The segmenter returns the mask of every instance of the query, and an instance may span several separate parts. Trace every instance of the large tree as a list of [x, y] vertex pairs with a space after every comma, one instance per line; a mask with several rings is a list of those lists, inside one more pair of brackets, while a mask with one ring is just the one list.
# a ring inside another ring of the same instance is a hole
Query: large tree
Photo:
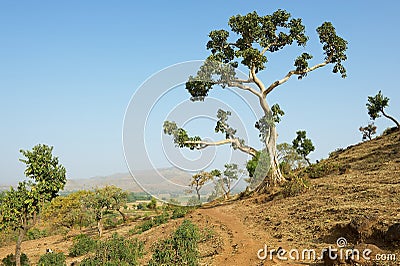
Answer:
[[18, 234], [16, 244], [15, 257], [17, 266], [21, 265], [20, 259], [21, 257], [21, 245], [28, 230], [34, 226], [41, 211], [45, 203], [50, 201], [58, 196], [58, 192], [63, 189], [66, 182], [66, 172], [64, 167], [59, 163], [58, 158], [52, 155], [53, 147], [39, 144], [33, 147], [32, 151], [20, 150], [25, 159], [19, 159], [26, 164], [25, 175], [32, 180], [19, 182], [17, 189], [11, 188], [5, 195], [1, 203], [0, 208], [1, 217], [0, 220], [0, 228], [7, 227], [17, 231]]
[[[210, 39], [207, 44], [207, 49], [211, 51], [211, 55], [207, 58], [195, 77], [190, 77], [186, 84], [186, 90], [190, 93], [192, 101], [203, 101], [208, 95], [210, 90], [218, 86], [223, 88], [228, 87], [246, 91], [258, 98], [263, 115], [256, 124], [260, 132], [260, 137], [265, 146], [264, 152], [268, 154], [270, 168], [269, 175], [264, 173], [265, 178], [258, 190], [263, 191], [265, 187], [285, 181], [280, 171], [276, 150], [277, 134], [275, 125], [279, 120], [279, 116], [283, 114], [278, 105], [270, 106], [266, 97], [279, 86], [288, 81], [291, 77], [295, 76], [299, 79], [306, 77], [308, 73], [329, 64], [333, 64], [333, 73], [340, 73], [342, 78], [346, 78], [346, 71], [342, 63], [347, 57], [345, 53], [347, 48], [347, 42], [336, 34], [334, 26], [329, 22], [325, 22], [316, 29], [325, 57], [322, 61], [310, 67], [309, 62], [313, 55], [303, 52], [294, 61], [294, 67], [280, 78], [267, 85], [258, 76], [260, 72], [266, 69], [269, 55], [294, 44], [303, 47], [307, 45], [308, 37], [305, 33], [305, 28], [300, 18], [293, 18], [286, 10], [278, 10], [269, 15], [261, 16], [254, 12], [244, 15], [237, 15], [230, 18], [228, 24], [233, 34], [225, 30], [212, 30], [209, 35]], [[187, 147], [193, 149], [201, 149], [211, 146], [229, 144], [234, 148], [253, 156], [257, 156], [257, 150], [245, 144], [243, 140], [236, 136], [236, 130], [230, 127], [227, 122], [230, 113], [219, 109], [217, 125], [215, 131], [225, 134], [225, 139], [214, 142], [207, 141], [198, 136], [190, 137], [184, 129], [178, 127], [175, 122], [165, 121], [164, 126], [164, 133], [174, 136], [174, 141], [178, 147]], [[235, 70], [239, 65], [239, 61], [248, 71], [248, 78], [238, 78]]]

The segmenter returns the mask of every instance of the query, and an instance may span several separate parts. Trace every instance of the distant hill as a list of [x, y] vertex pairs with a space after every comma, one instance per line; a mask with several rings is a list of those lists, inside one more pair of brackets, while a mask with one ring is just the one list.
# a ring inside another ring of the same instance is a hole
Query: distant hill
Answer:
[[[141, 185], [146, 187], [149, 190], [162, 190], [166, 192], [173, 192], [168, 184], [173, 183], [178, 184], [183, 186], [187, 186], [191, 177], [190, 173], [185, 172], [174, 168], [162, 168], [164, 169], [152, 170], [142, 170], [134, 172], [134, 177], [129, 173], [120, 173], [107, 176], [100, 176], [84, 179], [68, 179], [64, 191], [68, 192], [85, 189], [90, 189], [98, 187], [103, 187], [107, 185], [114, 185], [128, 191], [137, 192], [143, 191], [141, 187], [136, 183], [135, 178], [139, 181]], [[164, 178], [168, 181], [163, 182]]]

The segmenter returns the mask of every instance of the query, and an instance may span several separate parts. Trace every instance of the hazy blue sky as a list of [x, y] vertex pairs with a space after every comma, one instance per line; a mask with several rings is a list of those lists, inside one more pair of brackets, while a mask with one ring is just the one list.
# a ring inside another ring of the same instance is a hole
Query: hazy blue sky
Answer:
[[[0, 1], [0, 121], [1, 127], [0, 150], [0, 183], [12, 183], [23, 178], [23, 164], [17, 160], [21, 157], [18, 149], [29, 149], [39, 142], [55, 146], [54, 152], [66, 167], [70, 178], [81, 178], [127, 171], [122, 148], [122, 126], [125, 110], [133, 93], [149, 76], [163, 68], [179, 62], [204, 58], [209, 54], [205, 47], [209, 30], [227, 28], [227, 21], [230, 16], [257, 10], [259, 14], [271, 13], [278, 8], [287, 9], [293, 16], [302, 18], [310, 38], [309, 44], [305, 50], [313, 54], [317, 63], [324, 57], [314, 29], [324, 21], [331, 21], [340, 35], [349, 41], [348, 59], [345, 63], [349, 78], [342, 80], [339, 75], [332, 74], [330, 66], [317, 70], [301, 81], [293, 79], [272, 93], [269, 99], [271, 103], [278, 102], [286, 114], [278, 128], [280, 142], [289, 141], [294, 138], [296, 129], [305, 129], [316, 146], [316, 152], [311, 156], [314, 160], [327, 156], [329, 151], [359, 142], [361, 138], [358, 127], [369, 122], [365, 106], [367, 96], [374, 94], [380, 89], [391, 99], [388, 113], [400, 119], [400, 94], [398, 86], [400, 23], [398, 19], [399, 1], [330, 1], [260, 1], [246, 1], [240, 0], [220, 1]], [[260, 76], [268, 83], [283, 76], [292, 66], [293, 56], [288, 57], [284, 52], [272, 58], [266, 72]], [[380, 132], [392, 124], [381, 117], [376, 123]], [[296, 49], [292, 55], [301, 53]]]

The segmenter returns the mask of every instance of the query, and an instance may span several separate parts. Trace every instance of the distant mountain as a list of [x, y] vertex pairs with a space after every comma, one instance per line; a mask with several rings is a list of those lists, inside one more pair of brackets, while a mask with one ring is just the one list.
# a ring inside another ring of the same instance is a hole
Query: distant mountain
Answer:
[[114, 185], [128, 191], [137, 192], [143, 191], [141, 187], [136, 183], [135, 179], [139, 181], [140, 184], [148, 190], [155, 191], [174, 192], [175, 185], [170, 184], [176, 184], [182, 186], [187, 186], [190, 182], [191, 174], [174, 168], [162, 168], [164, 169], [150, 170], [143, 170], [135, 171], [133, 175], [134, 177], [129, 173], [120, 173], [107, 176], [100, 176], [84, 179], [68, 179], [64, 191], [67, 192], [85, 189], [92, 189], [98, 187], [103, 187], [109, 185]]

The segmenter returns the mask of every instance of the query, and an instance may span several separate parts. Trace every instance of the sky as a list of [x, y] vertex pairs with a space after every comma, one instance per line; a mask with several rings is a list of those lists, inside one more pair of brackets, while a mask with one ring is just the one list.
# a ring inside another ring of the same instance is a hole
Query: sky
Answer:
[[[40, 142], [54, 146], [54, 153], [67, 170], [68, 178], [74, 179], [128, 172], [122, 140], [125, 112], [133, 95], [147, 79], [162, 69], [181, 62], [205, 59], [209, 54], [205, 47], [210, 30], [226, 29], [229, 16], [256, 11], [260, 14], [268, 14], [279, 8], [288, 10], [293, 16], [302, 18], [310, 39], [305, 51], [314, 55], [315, 64], [324, 58], [315, 28], [325, 21], [331, 21], [340, 35], [348, 41], [348, 59], [344, 64], [349, 75], [345, 80], [331, 72], [332, 67], [328, 66], [311, 73], [303, 80], [292, 79], [269, 95], [268, 102], [278, 103], [285, 112], [282, 122], [278, 126], [279, 142], [291, 142], [297, 130], [304, 129], [314, 144], [317, 150], [309, 157], [314, 160], [326, 157], [331, 150], [360, 142], [362, 137], [357, 128], [370, 122], [365, 106], [368, 96], [376, 94], [379, 89], [391, 99], [386, 112], [400, 119], [400, 94], [396, 77], [398, 73], [400, 35], [398, 13], [400, 6], [399, 1], [334, 1], [328, 7], [324, 1], [280, 1], [153, 1], [0, 1], [0, 184], [12, 184], [24, 178], [24, 166], [20, 161], [20, 149], [28, 150]], [[304, 50], [288, 48], [270, 57], [267, 69], [259, 75], [267, 84], [285, 75], [292, 67], [294, 58]], [[379, 133], [393, 124], [386, 119], [381, 118], [376, 121]], [[167, 167], [160, 152], [151, 150], [155, 157], [156, 167]], [[207, 134], [205, 127], [214, 125], [200, 122], [197, 129], [203, 134]], [[183, 87], [177, 97], [190, 98]], [[137, 164], [140, 168], [142, 154], [137, 154]], [[245, 121], [252, 127], [255, 121]], [[149, 129], [158, 130], [161, 124]], [[191, 125], [192, 130], [196, 132], [196, 125]]]

